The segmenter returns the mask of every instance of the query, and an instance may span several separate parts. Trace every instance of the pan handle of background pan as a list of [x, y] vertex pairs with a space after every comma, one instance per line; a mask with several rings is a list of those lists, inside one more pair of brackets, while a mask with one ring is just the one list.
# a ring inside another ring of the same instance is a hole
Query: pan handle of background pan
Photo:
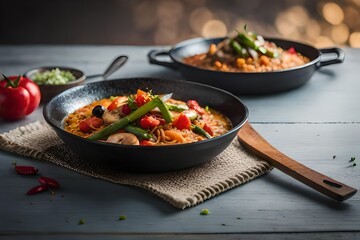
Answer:
[[[345, 55], [343, 50], [335, 47], [336, 48], [325, 48], [319, 49], [320, 53], [321, 58], [322, 57], [318, 65], [319, 68], [325, 66], [329, 65], [334, 64], [342, 63], [344, 61]], [[325, 57], [324, 56], [329, 55], [328, 57]], [[323, 60], [323, 56], [325, 58]]]
[[170, 58], [170, 54], [169, 56], [170, 51], [168, 50], [153, 50], [148, 53], [148, 58], [150, 63], [171, 68], [173, 69], [177, 69], [174, 62], [172, 61], [162, 61], [158, 60], [158, 57], [161, 56], [165, 56], [169, 58]]

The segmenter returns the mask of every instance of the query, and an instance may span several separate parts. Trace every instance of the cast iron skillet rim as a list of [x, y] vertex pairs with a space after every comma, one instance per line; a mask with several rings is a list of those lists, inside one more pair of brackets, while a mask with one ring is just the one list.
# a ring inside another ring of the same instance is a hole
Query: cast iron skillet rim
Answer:
[[[189, 68], [195, 70], [201, 70], [210, 73], [218, 73], [230, 75], [234, 75], [251, 74], [253, 75], [260, 74], [268, 75], [274, 73], [285, 73], [290, 71], [294, 71], [300, 69], [302, 69], [315, 64], [319, 62], [321, 54], [318, 49], [310, 45], [300, 42], [296, 42], [283, 39], [275, 38], [268, 38], [264, 37], [265, 40], [275, 41], [273, 42], [281, 41], [286, 42], [292, 44], [301, 45], [304, 47], [310, 48], [317, 52], [317, 57], [305, 64], [299, 66], [286, 69], [269, 71], [265, 72], [229, 72], [212, 70], [198, 67], [192, 65], [186, 64], [181, 61], [179, 61], [173, 56], [175, 51], [185, 47], [188, 47], [199, 42], [214, 41], [225, 39], [224, 37], [220, 38], [195, 38], [183, 41], [177, 44], [172, 48], [170, 49], [168, 54], [172, 60], [178, 64]], [[201, 54], [200, 52], [195, 54]], [[305, 57], [309, 57], [304, 55]]]
[[[240, 129], [245, 123], [248, 119], [249, 114], [249, 110], [247, 106], [238, 97], [231, 93], [222, 89], [201, 83], [185, 81], [186, 80], [174, 80], [180, 82], [187, 84], [192, 84], [201, 86], [207, 88], [211, 88], [217, 91], [219, 91], [229, 95], [241, 103], [244, 107], [245, 113], [241, 122], [235, 126], [234, 126], [226, 133], [222, 135], [209, 139], [202, 140], [202, 141], [183, 144], [170, 145], [160, 146], [149, 146], [127, 145], [122, 145], [111, 143], [105, 143], [103, 142], [90, 140], [70, 133], [66, 131], [62, 128], [54, 124], [48, 117], [46, 113], [46, 110], [51, 103], [57, 98], [62, 96], [60, 95], [70, 94], [78, 89], [83, 88], [88, 85], [102, 84], [99, 82], [94, 82], [74, 87], [63, 92], [59, 94], [52, 99], [47, 103], [45, 105], [43, 109], [43, 115], [46, 122], [58, 131], [60, 131], [70, 137], [91, 143], [96, 144], [116, 147], [127, 148], [137, 148], [141, 149], [145, 147], [146, 148], [174, 148], [204, 144], [210, 141], [213, 141], [219, 138], [223, 138], [231, 134], [236, 131], [239, 131]], [[173, 81], [168, 79], [159, 78], [138, 77], [134, 78], [124, 78], [112, 79], [111, 81], [116, 80], [114, 81], [142, 79], [148, 80]], [[61, 120], [62, 124], [65, 118]]]

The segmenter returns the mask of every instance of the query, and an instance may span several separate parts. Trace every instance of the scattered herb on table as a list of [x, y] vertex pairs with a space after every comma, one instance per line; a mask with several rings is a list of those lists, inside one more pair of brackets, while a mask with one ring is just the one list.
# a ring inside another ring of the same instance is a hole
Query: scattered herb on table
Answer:
[[333, 155], [333, 159], [337, 158], [336, 157], [336, 155]]
[[211, 212], [207, 209], [203, 209], [200, 213], [200, 215], [209, 215], [210, 213]]
[[354, 162], [352, 166], [354, 167], [358, 164], [355, 163]]
[[128, 218], [124, 215], [119, 216], [119, 219], [117, 220], [126, 220]]
[[350, 157], [352, 158], [348, 161], [351, 162], [353, 162], [357, 159], [354, 157]]
[[82, 225], [85, 224], [85, 220], [81, 218], [78, 223], [78, 225]]

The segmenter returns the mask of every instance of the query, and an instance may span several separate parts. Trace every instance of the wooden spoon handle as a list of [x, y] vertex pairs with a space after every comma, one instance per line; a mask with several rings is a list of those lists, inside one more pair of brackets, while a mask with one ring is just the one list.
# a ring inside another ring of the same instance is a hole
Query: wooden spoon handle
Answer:
[[303, 183], [324, 194], [338, 201], [343, 201], [349, 198], [355, 194], [358, 190], [339, 182], [320, 173], [305, 166], [285, 155], [271, 145], [253, 129], [248, 121], [240, 130], [238, 134], [238, 138], [241, 143], [253, 153], [257, 156], [267, 161], [275, 167]]

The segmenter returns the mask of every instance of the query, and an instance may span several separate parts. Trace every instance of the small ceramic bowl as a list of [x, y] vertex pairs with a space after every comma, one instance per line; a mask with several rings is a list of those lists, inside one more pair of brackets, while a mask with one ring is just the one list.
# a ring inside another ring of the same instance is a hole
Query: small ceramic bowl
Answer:
[[46, 103], [52, 99], [55, 96], [66, 90], [79, 85], [83, 84], [86, 78], [86, 76], [83, 71], [77, 69], [66, 67], [52, 66], [48, 66], [46, 67], [42, 67], [34, 69], [28, 71], [24, 74], [27, 78], [32, 79], [32, 78], [36, 73], [41, 72], [50, 71], [54, 69], [58, 68], [63, 71], [68, 71], [72, 73], [75, 77], [75, 80], [69, 81], [68, 83], [55, 85], [56, 84], [50, 85], [38, 85], [40, 89], [41, 93], [41, 103]]

